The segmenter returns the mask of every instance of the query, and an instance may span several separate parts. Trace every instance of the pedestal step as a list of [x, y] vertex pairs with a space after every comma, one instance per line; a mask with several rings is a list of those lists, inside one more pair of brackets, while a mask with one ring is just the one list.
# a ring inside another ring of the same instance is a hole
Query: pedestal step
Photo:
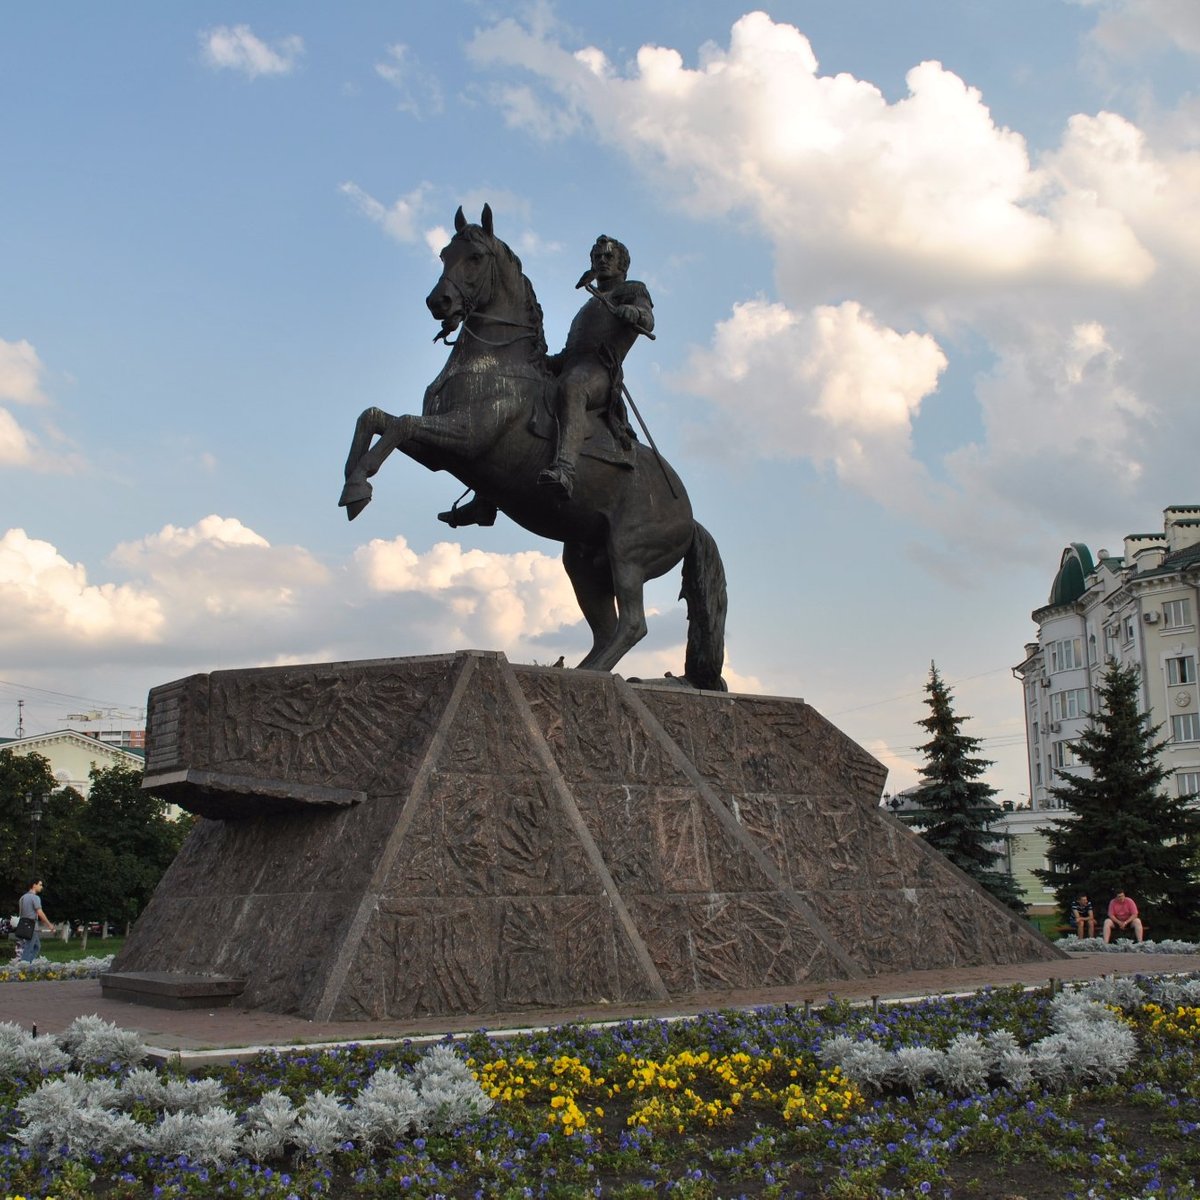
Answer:
[[211, 1008], [228, 1006], [245, 988], [245, 980], [232, 977], [168, 972], [118, 972], [105, 974], [100, 977], [102, 994], [107, 998], [171, 1009]]

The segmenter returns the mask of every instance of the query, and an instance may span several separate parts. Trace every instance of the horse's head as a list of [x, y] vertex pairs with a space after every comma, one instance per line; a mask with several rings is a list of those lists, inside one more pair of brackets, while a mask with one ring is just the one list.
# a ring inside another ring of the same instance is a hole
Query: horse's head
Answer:
[[456, 234], [440, 254], [443, 265], [442, 274], [425, 301], [432, 315], [443, 324], [442, 337], [451, 332], [472, 312], [487, 308], [493, 299], [497, 283], [497, 243], [493, 233], [492, 213], [489, 205], [484, 204], [479, 225], [469, 225], [460, 206], [455, 216]]
[[[476, 349], [500, 350], [521, 343], [521, 352], [535, 360], [546, 355], [541, 308], [516, 254], [494, 234], [491, 208], [484, 204], [479, 225], [468, 224], [460, 206], [455, 217], [456, 234], [440, 254], [443, 265], [442, 275], [425, 300], [430, 312], [443, 325], [435, 340], [445, 338], [461, 325]], [[491, 329], [486, 335], [479, 330], [490, 323]], [[479, 320], [469, 324], [473, 316]]]

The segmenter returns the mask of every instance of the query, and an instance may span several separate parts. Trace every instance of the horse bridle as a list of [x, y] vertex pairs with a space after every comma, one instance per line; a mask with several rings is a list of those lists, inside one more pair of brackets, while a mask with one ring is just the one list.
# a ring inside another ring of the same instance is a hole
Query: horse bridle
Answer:
[[[490, 247], [484, 247], [488, 255], [489, 263], [487, 300], [482, 302], [483, 288], [478, 289], [475, 296], [470, 296], [457, 280], [443, 272], [443, 279], [454, 288], [460, 298], [462, 313], [460, 330], [482, 344], [494, 348], [504, 348], [524, 339], [536, 336], [536, 326], [527, 323], [476, 311], [480, 303], [490, 302], [496, 288], [497, 267], [495, 250]], [[524, 331], [507, 340], [495, 341], [488, 339], [469, 327], [468, 323], [472, 317], [514, 327]], [[461, 335], [451, 342], [449, 335], [453, 331], [443, 321], [443, 327], [434, 337], [434, 342], [441, 340], [453, 348], [461, 339]]]

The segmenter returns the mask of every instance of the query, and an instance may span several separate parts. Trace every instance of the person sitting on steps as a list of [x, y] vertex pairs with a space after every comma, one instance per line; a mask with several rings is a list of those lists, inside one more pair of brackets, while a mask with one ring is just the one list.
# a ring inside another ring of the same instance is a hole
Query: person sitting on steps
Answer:
[[1103, 939], [1106, 944], [1110, 942], [1113, 932], [1131, 928], [1138, 942], [1143, 942], [1143, 926], [1138, 914], [1137, 904], [1122, 889], [1118, 889], [1114, 898], [1109, 904], [1107, 917], [1103, 927]]
[[1070, 907], [1069, 922], [1075, 926], [1076, 935], [1081, 941], [1084, 937], [1085, 924], [1088, 930], [1087, 936], [1093, 939], [1096, 935], [1096, 918], [1093, 905], [1086, 894], [1081, 892], [1077, 899], [1073, 901]]

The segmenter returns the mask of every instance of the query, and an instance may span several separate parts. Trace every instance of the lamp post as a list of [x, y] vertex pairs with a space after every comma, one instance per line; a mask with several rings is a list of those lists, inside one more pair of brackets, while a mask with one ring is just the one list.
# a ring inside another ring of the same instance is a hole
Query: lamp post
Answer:
[[25, 799], [25, 806], [29, 812], [31, 823], [32, 862], [31, 871], [31, 881], [36, 880], [38, 871], [37, 863], [38, 835], [44, 811], [44, 802], [46, 797], [40, 792], [26, 792]]

